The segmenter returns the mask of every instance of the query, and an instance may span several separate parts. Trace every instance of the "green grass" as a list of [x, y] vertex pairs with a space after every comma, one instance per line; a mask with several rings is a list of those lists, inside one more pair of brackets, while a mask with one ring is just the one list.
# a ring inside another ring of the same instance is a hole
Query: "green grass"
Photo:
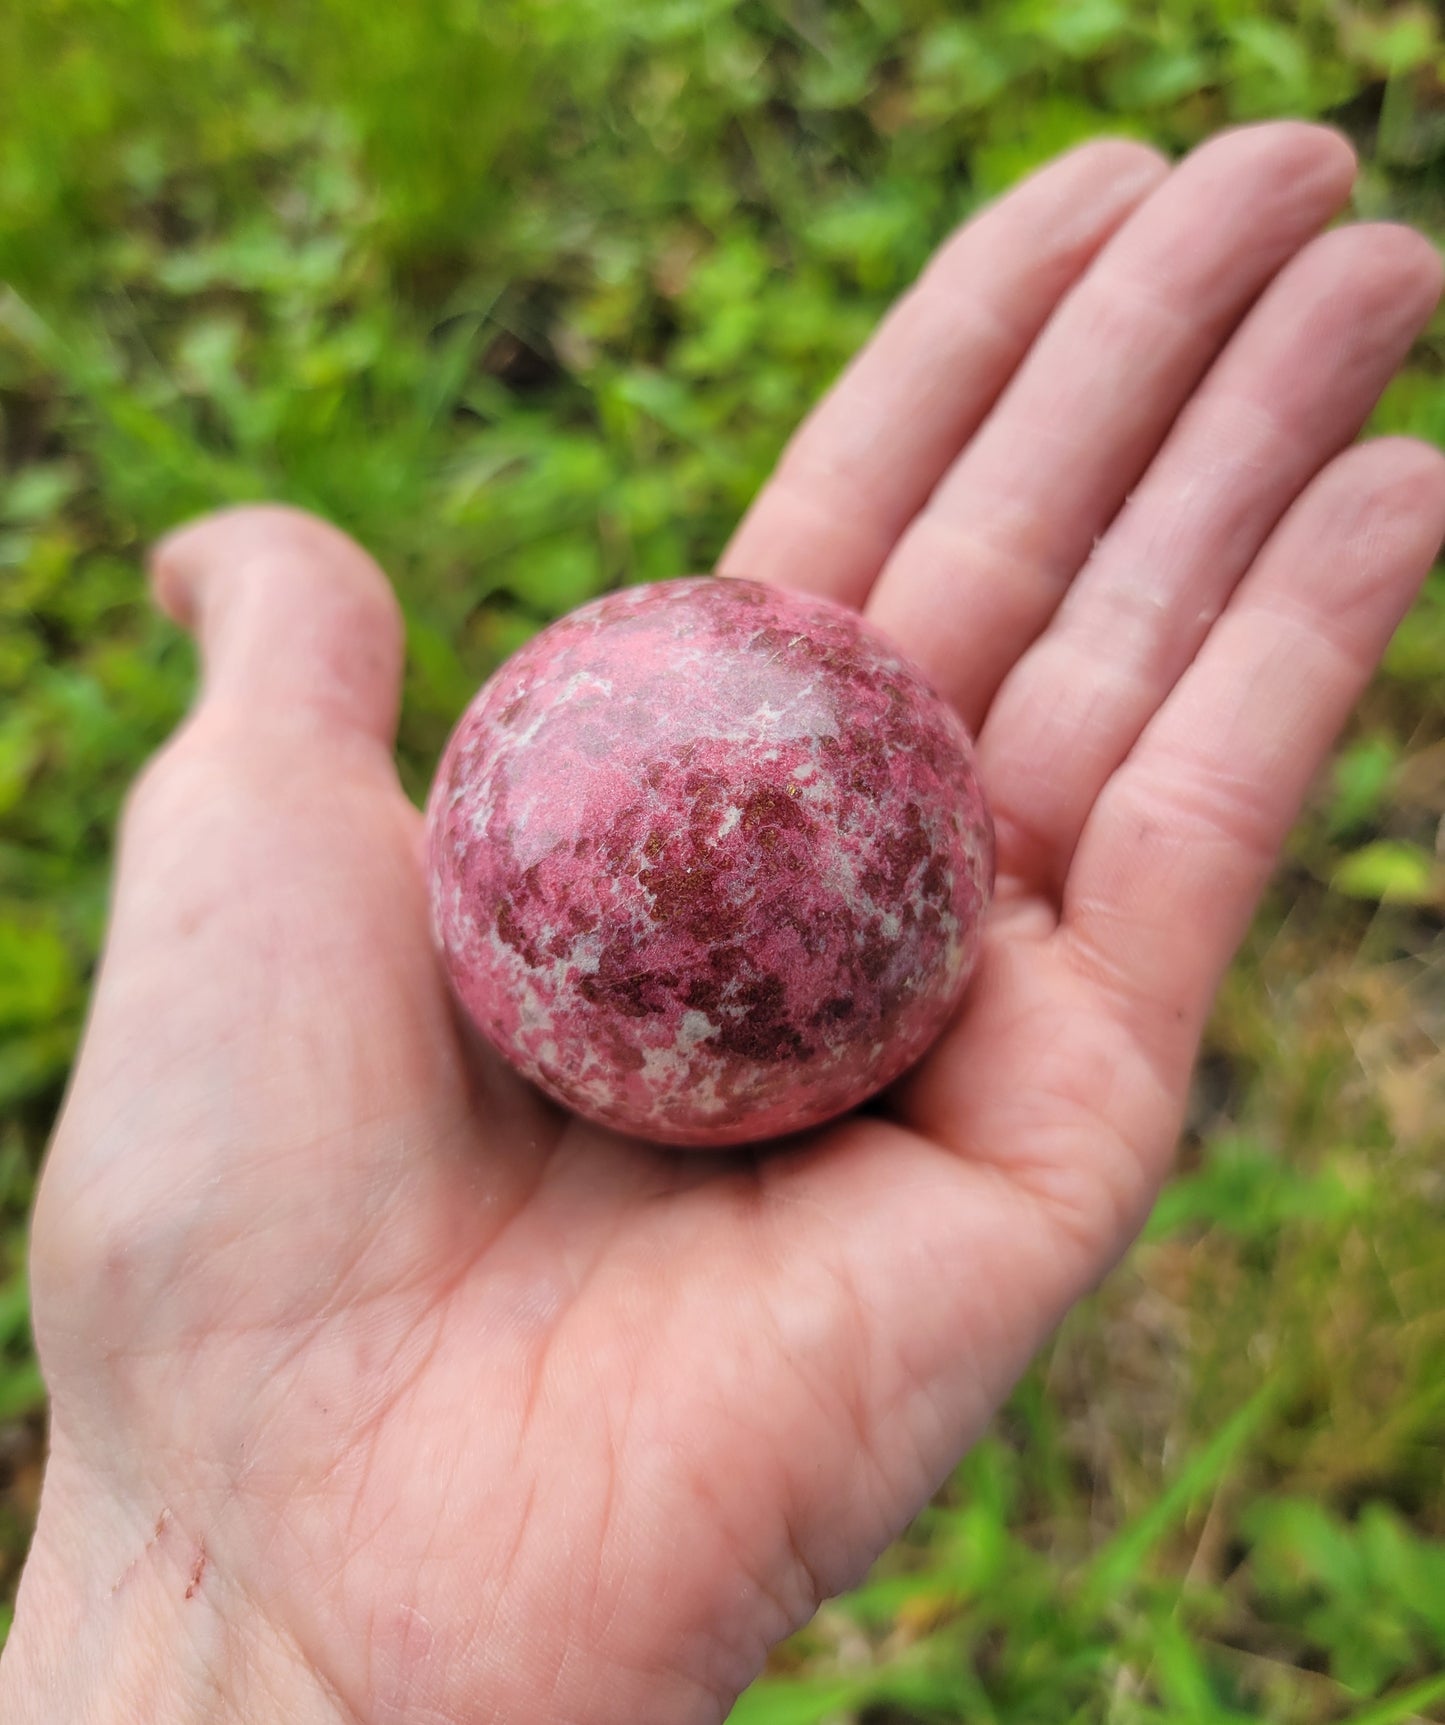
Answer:
[[[400, 756], [418, 795], [451, 721], [489, 668], [548, 617], [612, 585], [707, 567], [797, 418], [952, 224], [1023, 171], [1083, 135], [1121, 129], [1181, 150], [1227, 122], [1282, 112], [1333, 116], [1368, 157], [1357, 205], [1445, 232], [1445, 43], [1430, 5], [1234, 0], [747, 0], [488, 0], [487, 7], [365, 7], [356, 0], [20, 0], [0, 16], [0, 873], [0, 1633], [18, 1573], [38, 1482], [43, 1396], [27, 1340], [22, 1233], [35, 1169], [71, 1058], [102, 924], [111, 833], [125, 783], [182, 711], [194, 675], [190, 647], [146, 610], [136, 569], [144, 542], [184, 514], [226, 500], [277, 495], [330, 513], [387, 561], [406, 605], [410, 648]], [[788, 1645], [737, 1712], [744, 1725], [843, 1721], [1354, 1722], [1445, 1719], [1445, 948], [1436, 835], [1445, 811], [1445, 584], [1434, 585], [1406, 627], [1300, 831], [1216, 1014], [1176, 1179], [1139, 1250], [1072, 1319], [955, 1480], [861, 1589]], [[1381, 410], [1378, 425], [1445, 440], [1445, 330], [1436, 330]]]

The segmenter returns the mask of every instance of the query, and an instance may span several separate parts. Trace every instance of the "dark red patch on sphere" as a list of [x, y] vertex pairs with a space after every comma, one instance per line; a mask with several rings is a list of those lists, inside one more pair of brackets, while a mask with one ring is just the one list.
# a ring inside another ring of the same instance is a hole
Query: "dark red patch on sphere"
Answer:
[[860, 1104], [918, 1060], [954, 1012], [976, 958], [993, 876], [993, 836], [964, 726], [915, 669], [853, 611], [746, 582], [695, 578], [626, 591], [588, 605], [539, 634], [488, 682], [458, 725], [433, 786], [427, 820], [434, 924], [457, 995], [486, 1037], [527, 1077], [577, 1114], [650, 1139], [709, 1148], [798, 1132]]

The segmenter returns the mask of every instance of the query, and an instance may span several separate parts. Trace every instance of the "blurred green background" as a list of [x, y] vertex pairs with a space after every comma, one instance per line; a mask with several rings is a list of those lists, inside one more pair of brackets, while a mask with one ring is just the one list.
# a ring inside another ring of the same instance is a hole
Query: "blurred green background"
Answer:
[[[127, 780], [181, 712], [193, 680], [189, 646], [145, 607], [137, 568], [145, 541], [185, 514], [226, 500], [277, 495], [327, 512], [389, 566], [407, 607], [410, 652], [401, 754], [418, 795], [451, 721], [490, 667], [545, 619], [613, 585], [708, 567], [797, 419], [954, 222], [1044, 158], [1097, 131], [1130, 132], [1180, 151], [1229, 122], [1282, 113], [1332, 117], [1365, 153], [1358, 212], [1408, 219], [1445, 238], [1445, 34], [1430, 5], [1229, 0], [660, 0], [420, 0], [395, 8], [344, 0], [13, 0], [0, 14], [0, 1602], [12, 1599], [39, 1482], [44, 1407], [27, 1334], [23, 1217], [74, 1046], [103, 919], [111, 828]], [[1138, 1251], [1070, 1321], [950, 1487], [854, 1597], [828, 1606], [738, 1708], [745, 1725], [929, 1722], [1445, 1720], [1445, 878], [1436, 841], [1445, 807], [1445, 587], [1436, 576], [1319, 789], [1215, 1015], [1176, 1178]], [[1377, 423], [1445, 442], [1445, 322], [1389, 395]]]

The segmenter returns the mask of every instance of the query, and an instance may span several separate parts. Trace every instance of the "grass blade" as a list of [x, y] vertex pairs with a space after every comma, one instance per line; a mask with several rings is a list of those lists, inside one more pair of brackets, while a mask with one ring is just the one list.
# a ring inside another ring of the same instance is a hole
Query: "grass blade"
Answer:
[[1081, 1598], [1095, 1607], [1108, 1604], [1125, 1592], [1137, 1576], [1151, 1550], [1186, 1515], [1191, 1506], [1219, 1481], [1240, 1449], [1258, 1431], [1280, 1400], [1281, 1386], [1277, 1381], [1266, 1384], [1222, 1426], [1213, 1439], [1195, 1456], [1155, 1502], [1132, 1523], [1124, 1528], [1096, 1555], [1085, 1576]]

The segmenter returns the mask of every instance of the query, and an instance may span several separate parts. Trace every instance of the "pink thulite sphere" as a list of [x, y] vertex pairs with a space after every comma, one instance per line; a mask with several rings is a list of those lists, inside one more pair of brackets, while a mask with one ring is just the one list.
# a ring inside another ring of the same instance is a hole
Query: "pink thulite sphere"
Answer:
[[546, 629], [497, 672], [464, 715], [447, 749], [429, 800], [429, 862], [433, 920], [455, 990], [479, 1029], [527, 1077], [576, 1114], [649, 1139], [704, 1148], [795, 1133], [858, 1105], [917, 1061], [955, 1010], [975, 960], [993, 879], [993, 834], [962, 722], [886, 639], [846, 608], [743, 581], [697, 578], [623, 591], [590, 604]]

